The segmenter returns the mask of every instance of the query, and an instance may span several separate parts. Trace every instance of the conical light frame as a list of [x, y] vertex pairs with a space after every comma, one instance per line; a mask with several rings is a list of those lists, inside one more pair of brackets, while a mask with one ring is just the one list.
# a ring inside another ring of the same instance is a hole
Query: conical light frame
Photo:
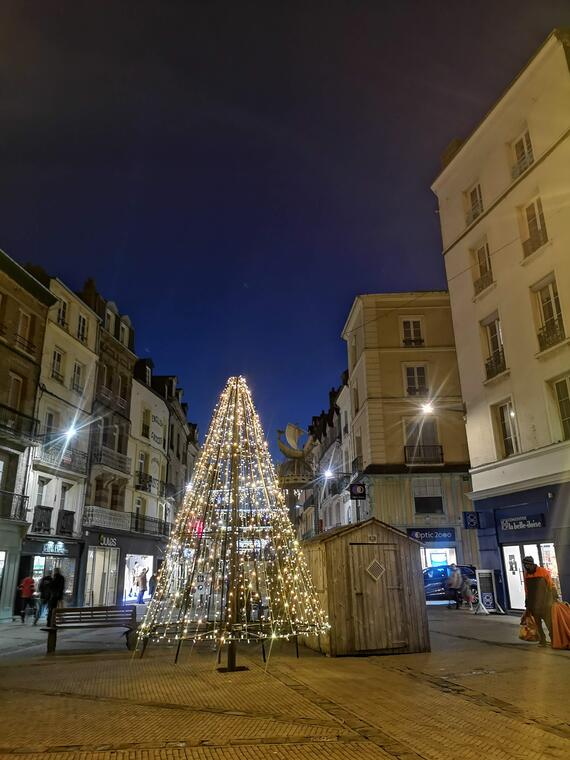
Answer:
[[139, 631], [139, 642], [215, 640], [220, 646], [230, 642], [263, 640], [324, 633], [329, 628], [287, 511], [260, 422], [244, 377], [230, 377], [215, 409], [205, 443], [174, 528], [157, 582], [157, 587]]

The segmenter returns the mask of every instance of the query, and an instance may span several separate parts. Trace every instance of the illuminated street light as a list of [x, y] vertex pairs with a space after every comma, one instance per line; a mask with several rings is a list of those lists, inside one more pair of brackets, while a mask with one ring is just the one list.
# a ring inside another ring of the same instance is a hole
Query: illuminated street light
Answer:
[[422, 404], [422, 410], [423, 414], [431, 414], [434, 412], [434, 408], [432, 403], [431, 402], [427, 402]]
[[77, 430], [73, 424], [65, 431], [65, 437], [68, 443], [77, 433]]
[[329, 468], [327, 468], [324, 473], [324, 477], [327, 479], [329, 479], [333, 477], [333, 473], [331, 469]]

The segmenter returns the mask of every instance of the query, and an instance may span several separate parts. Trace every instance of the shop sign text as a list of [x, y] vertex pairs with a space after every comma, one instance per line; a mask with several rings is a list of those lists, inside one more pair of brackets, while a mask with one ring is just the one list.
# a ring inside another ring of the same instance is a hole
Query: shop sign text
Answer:
[[55, 541], [51, 540], [44, 543], [42, 549], [42, 554], [47, 554], [64, 555], [68, 553], [68, 551], [63, 541]]
[[413, 529], [407, 529], [408, 536], [420, 542], [432, 542], [436, 543], [451, 542], [455, 541], [455, 528], [443, 528], [433, 529], [429, 528]]
[[103, 535], [105, 534], [99, 534], [99, 545], [106, 547], [114, 548], [118, 546], [118, 542], [117, 537], [113, 536]]
[[533, 516], [521, 516], [505, 518], [502, 518], [500, 522], [501, 530], [505, 531], [528, 530], [528, 529], [541, 528], [545, 526], [545, 521], [544, 514], [538, 514]]

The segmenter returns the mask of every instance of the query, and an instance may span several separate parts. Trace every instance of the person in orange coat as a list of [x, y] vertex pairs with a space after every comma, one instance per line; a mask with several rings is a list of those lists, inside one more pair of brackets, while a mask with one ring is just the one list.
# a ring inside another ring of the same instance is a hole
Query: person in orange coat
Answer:
[[557, 592], [550, 573], [546, 568], [538, 566], [532, 556], [526, 556], [523, 560], [525, 589], [526, 593], [525, 610], [533, 616], [537, 624], [539, 639], [539, 646], [546, 646], [547, 644], [542, 624], [543, 620], [545, 622], [552, 642], [552, 618], [551, 611], [553, 602], [558, 598]]

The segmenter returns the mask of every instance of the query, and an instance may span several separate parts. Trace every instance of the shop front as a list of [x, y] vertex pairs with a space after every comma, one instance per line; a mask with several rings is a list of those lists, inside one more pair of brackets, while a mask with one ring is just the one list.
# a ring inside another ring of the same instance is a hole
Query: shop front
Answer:
[[77, 597], [78, 569], [83, 549], [83, 543], [78, 541], [47, 538], [28, 538], [23, 540], [18, 578], [21, 579], [31, 574], [37, 587], [39, 581], [46, 574], [53, 574], [54, 569], [58, 567], [65, 580], [64, 591], [64, 606], [75, 606]]
[[452, 564], [458, 562], [456, 543], [456, 529], [453, 527], [440, 527], [436, 528], [408, 528], [406, 531], [408, 536], [420, 542], [422, 545], [420, 549], [422, 568], [434, 567]]
[[523, 560], [524, 556], [532, 556], [537, 564], [549, 570], [560, 595], [567, 600], [570, 596], [570, 486], [565, 485], [552, 486], [476, 501], [475, 507], [479, 514], [480, 526], [479, 535], [482, 552], [487, 558], [487, 566], [501, 569], [504, 578], [507, 597], [504, 602], [512, 610], [524, 609], [525, 597]]
[[[86, 537], [86, 546], [83, 577], [82, 597], [84, 606], [106, 606], [137, 603], [140, 599], [145, 604], [150, 598], [148, 589], [151, 577], [156, 574], [164, 556], [166, 548], [165, 542], [150, 538], [103, 529], [99, 532], [90, 530]], [[139, 595], [145, 584], [147, 588]], [[146, 578], [146, 584], [142, 582], [142, 578]]]

